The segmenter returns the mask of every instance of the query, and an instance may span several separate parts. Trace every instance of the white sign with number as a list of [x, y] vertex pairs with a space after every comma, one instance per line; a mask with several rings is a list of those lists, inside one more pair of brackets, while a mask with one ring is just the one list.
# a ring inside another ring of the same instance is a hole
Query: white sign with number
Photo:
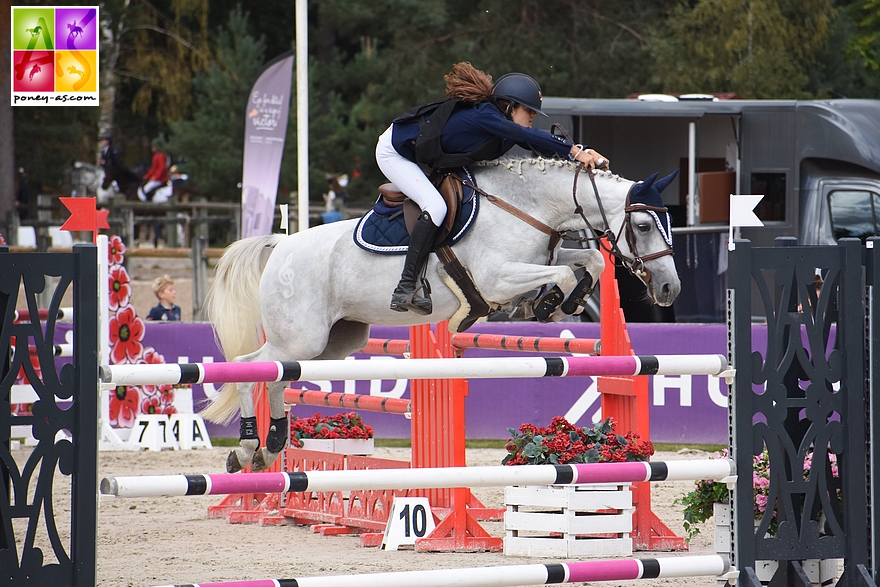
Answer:
[[414, 545], [416, 540], [427, 536], [436, 528], [428, 497], [395, 497], [392, 506], [384, 534], [382, 548], [386, 550], [397, 550], [400, 545]]

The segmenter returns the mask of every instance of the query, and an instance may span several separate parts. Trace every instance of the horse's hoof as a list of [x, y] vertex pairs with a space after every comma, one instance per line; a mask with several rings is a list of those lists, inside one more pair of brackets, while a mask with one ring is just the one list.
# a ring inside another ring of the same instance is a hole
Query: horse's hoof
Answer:
[[564, 295], [561, 289], [557, 284], [534, 303], [533, 312], [538, 321], [542, 322], [546, 322], [563, 301]]
[[240, 471], [244, 469], [247, 464], [243, 465], [240, 461], [238, 456], [237, 451], [233, 450], [228, 455], [226, 463], [226, 469], [228, 473], [235, 473]]
[[280, 454], [281, 453], [273, 453], [264, 448], [260, 448], [254, 455], [251, 465], [253, 472], [258, 472], [266, 470], [270, 468]]
[[585, 305], [587, 300], [592, 294], [594, 290], [592, 276], [587, 272], [571, 292], [566, 300], [561, 306], [561, 310], [566, 314], [570, 315], [575, 313], [578, 307]]

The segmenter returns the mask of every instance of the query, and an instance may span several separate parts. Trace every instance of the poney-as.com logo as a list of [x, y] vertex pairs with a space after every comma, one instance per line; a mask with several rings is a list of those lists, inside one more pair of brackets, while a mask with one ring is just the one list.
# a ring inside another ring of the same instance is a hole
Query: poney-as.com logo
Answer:
[[12, 6], [12, 94], [11, 101], [14, 106], [59, 106], [98, 105], [98, 84], [99, 64], [98, 55], [99, 17], [98, 7], [24, 7]]

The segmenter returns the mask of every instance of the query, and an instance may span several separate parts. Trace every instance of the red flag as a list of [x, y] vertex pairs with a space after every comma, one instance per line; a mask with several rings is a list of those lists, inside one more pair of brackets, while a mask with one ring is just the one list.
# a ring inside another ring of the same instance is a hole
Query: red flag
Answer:
[[108, 221], [109, 213], [109, 209], [105, 209], [101, 210], [96, 210], [96, 229], [109, 229], [110, 227]]
[[96, 198], [86, 198], [62, 197], [58, 199], [70, 211], [71, 215], [61, 227], [61, 230], [76, 231], [89, 231], [93, 233], [93, 242], [97, 243], [98, 230], [102, 228], [110, 228], [108, 221], [109, 210], [96, 210]]

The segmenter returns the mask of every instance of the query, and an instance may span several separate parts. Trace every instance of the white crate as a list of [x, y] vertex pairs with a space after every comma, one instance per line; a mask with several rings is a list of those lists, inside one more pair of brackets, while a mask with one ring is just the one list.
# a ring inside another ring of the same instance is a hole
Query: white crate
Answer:
[[600, 484], [596, 485], [517, 486], [505, 488], [505, 525], [504, 554], [510, 556], [574, 557], [632, 555], [632, 495], [629, 484]]

